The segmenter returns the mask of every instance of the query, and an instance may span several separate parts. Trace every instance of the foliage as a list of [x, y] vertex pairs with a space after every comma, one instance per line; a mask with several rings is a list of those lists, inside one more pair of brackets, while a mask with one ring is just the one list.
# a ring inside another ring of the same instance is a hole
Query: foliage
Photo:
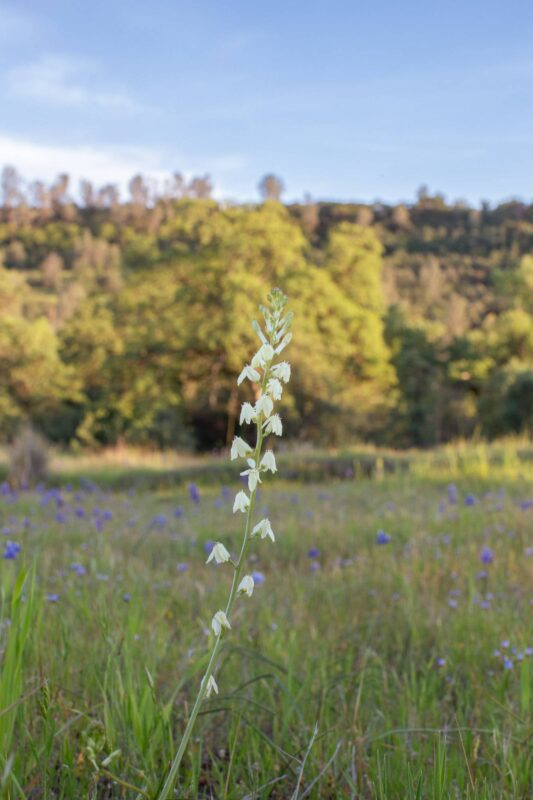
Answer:
[[289, 437], [333, 445], [351, 439], [405, 446], [434, 444], [480, 432], [490, 436], [531, 429], [526, 377], [513, 384], [511, 377], [533, 369], [533, 207], [516, 202], [476, 209], [421, 191], [415, 204], [397, 206], [307, 202], [284, 207], [279, 201], [283, 181], [270, 174], [260, 183], [264, 201], [257, 205], [231, 205], [213, 201], [207, 176], [187, 181], [177, 173], [160, 190], [137, 174], [131, 181], [129, 200], [122, 201], [115, 186], [98, 189], [84, 182], [81, 202], [74, 202], [64, 174], [51, 188], [41, 184], [27, 188], [13, 169], [5, 170], [0, 215], [0, 437], [9, 439], [15, 426], [28, 421], [54, 441], [94, 446], [121, 443], [206, 450], [227, 444], [238, 429], [237, 412], [241, 399], [253, 399], [234, 385], [239, 366], [251, 343], [245, 322], [270, 285], [280, 285], [291, 297], [301, 328], [293, 349], [294, 374], [282, 408]]
[[[431, 467], [433, 454], [418, 454], [418, 475], [381, 476], [380, 481], [348, 480], [305, 486], [295, 483], [261, 487], [261, 506], [269, 507], [277, 546], [258, 548], [254, 565], [257, 602], [242, 603], [222, 650], [224, 679], [198, 719], [198, 734], [180, 766], [180, 798], [291, 798], [301, 774], [301, 793], [319, 800], [356, 796], [364, 800], [417, 797], [513, 800], [531, 795], [531, 674], [533, 654], [528, 613], [530, 598], [531, 463], [493, 462], [491, 448], [480, 445], [477, 452], [448, 450], [438, 471]], [[43, 492], [1, 492], [0, 513], [21, 549], [16, 558], [0, 559], [4, 598], [2, 634], [2, 772], [5, 796], [133, 798], [155, 795], [191, 709], [186, 701], [205, 670], [205, 635], [213, 610], [228, 594], [225, 569], [214, 567], [209, 587], [205, 587], [205, 560], [215, 534], [234, 555], [242, 536], [231, 510], [236, 481], [230, 487], [212, 486], [190, 495], [186, 487], [151, 494], [142, 490], [112, 493], [86, 481], [81, 488], [56, 487]], [[35, 561], [38, 580], [21, 593], [20, 569]], [[319, 731], [305, 759], [316, 723]]]

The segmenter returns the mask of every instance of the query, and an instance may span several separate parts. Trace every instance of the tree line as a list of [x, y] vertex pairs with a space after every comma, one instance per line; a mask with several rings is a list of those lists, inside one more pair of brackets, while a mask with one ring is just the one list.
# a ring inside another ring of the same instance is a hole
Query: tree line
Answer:
[[68, 175], [60, 175], [50, 187], [39, 181], [27, 185], [12, 167], [2, 172], [0, 206], [0, 438], [8, 440], [19, 427], [29, 423], [54, 442], [94, 446], [118, 442], [202, 450], [225, 445], [238, 429], [238, 410], [247, 390], [234, 383], [241, 365], [256, 343], [250, 339], [249, 318], [272, 286], [278, 285], [289, 295], [296, 320], [291, 356], [294, 377], [281, 410], [290, 437], [325, 445], [361, 439], [396, 446], [427, 446], [476, 433], [490, 437], [533, 429], [533, 205], [515, 201], [476, 208], [460, 202], [451, 204], [423, 187], [411, 204], [306, 202], [283, 205], [283, 181], [271, 174], [260, 181], [261, 203], [241, 204], [214, 201], [209, 176], [187, 179], [176, 173], [161, 187], [139, 175], [132, 178], [126, 199], [113, 184], [98, 188], [85, 180], [74, 198]]

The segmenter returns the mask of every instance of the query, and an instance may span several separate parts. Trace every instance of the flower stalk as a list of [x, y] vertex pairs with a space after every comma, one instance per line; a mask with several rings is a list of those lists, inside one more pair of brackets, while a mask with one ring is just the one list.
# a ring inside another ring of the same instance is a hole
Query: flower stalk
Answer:
[[252, 539], [259, 533], [261, 539], [269, 538], [274, 542], [275, 538], [269, 519], [263, 519], [252, 528], [254, 509], [258, 485], [266, 472], [277, 472], [275, 455], [269, 448], [261, 458], [263, 441], [271, 434], [282, 436], [282, 423], [278, 414], [273, 414], [274, 403], [282, 397], [282, 382], [287, 383], [290, 378], [290, 365], [286, 362], [272, 363], [291, 340], [292, 311], [284, 315], [287, 298], [279, 289], [273, 289], [268, 296], [269, 307], [260, 306], [265, 322], [265, 331], [255, 319], [251, 325], [261, 340], [261, 346], [249, 364], [245, 365], [237, 380], [238, 385], [247, 380], [259, 385], [259, 395], [254, 407], [249, 401], [242, 405], [240, 423], [254, 423], [256, 427], [256, 441], [254, 449], [240, 437], [235, 437], [231, 449], [231, 459], [246, 458], [249, 467], [240, 474], [246, 476], [249, 494], [243, 491], [237, 493], [233, 508], [234, 513], [239, 511], [246, 514], [243, 537], [238, 560], [234, 562], [222, 543], [215, 544], [207, 562], [215, 561], [218, 565], [228, 563], [233, 569], [232, 581], [225, 609], [218, 610], [213, 617], [211, 625], [215, 637], [206, 670], [179, 746], [163, 786], [157, 795], [157, 800], [167, 800], [174, 788], [182, 759], [190, 739], [202, 702], [214, 692], [218, 695], [218, 686], [214, 676], [219, 654], [224, 637], [231, 628], [231, 614], [237, 597], [252, 597], [254, 583], [251, 575], [243, 576], [245, 561]]

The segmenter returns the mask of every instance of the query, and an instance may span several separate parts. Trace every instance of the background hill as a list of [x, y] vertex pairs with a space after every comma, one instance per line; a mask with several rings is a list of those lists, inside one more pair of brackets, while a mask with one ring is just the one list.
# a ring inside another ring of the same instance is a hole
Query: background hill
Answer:
[[123, 201], [114, 185], [97, 188], [84, 181], [77, 201], [64, 174], [53, 185], [25, 184], [12, 167], [3, 170], [0, 215], [0, 437], [8, 441], [20, 425], [28, 421], [55, 442], [90, 445], [122, 443], [205, 450], [225, 445], [237, 430], [240, 401], [234, 381], [250, 348], [249, 318], [272, 284], [282, 286], [297, 317], [295, 341], [290, 350], [295, 375], [282, 410], [288, 436], [318, 444], [363, 440], [391, 446], [428, 446], [477, 433], [492, 437], [533, 428], [533, 205], [513, 201], [495, 207], [448, 204], [422, 187], [414, 203], [397, 205], [318, 202], [284, 205], [280, 202], [282, 182], [267, 175], [260, 184], [264, 201], [254, 206], [213, 201], [209, 177], [186, 180], [177, 173], [161, 188], [139, 175], [130, 181], [130, 196]]

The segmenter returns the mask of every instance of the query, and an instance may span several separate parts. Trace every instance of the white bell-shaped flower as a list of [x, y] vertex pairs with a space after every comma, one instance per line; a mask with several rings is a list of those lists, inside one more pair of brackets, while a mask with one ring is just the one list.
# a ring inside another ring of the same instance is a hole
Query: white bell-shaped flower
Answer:
[[269, 418], [264, 424], [263, 428], [265, 435], [272, 433], [278, 436], [282, 436], [282, 424], [280, 416], [277, 414], [272, 414]]
[[258, 415], [262, 412], [267, 419], [271, 415], [273, 408], [273, 402], [271, 397], [267, 394], [263, 394], [257, 401], [255, 407], [255, 414]]
[[260, 465], [263, 470], [268, 470], [274, 473], [277, 471], [277, 466], [275, 456], [272, 450], [267, 450], [262, 457]]
[[262, 346], [254, 356], [251, 362], [252, 367], [263, 367], [271, 361], [274, 356], [274, 351], [273, 347], [269, 344], [263, 344]]
[[250, 492], [253, 492], [257, 486], [258, 483], [261, 483], [260, 473], [253, 459], [247, 459], [247, 462], [250, 468], [241, 472], [241, 476], [248, 476], [248, 487]]
[[206, 562], [209, 563], [213, 560], [218, 564], [224, 563], [230, 561], [230, 554], [223, 544], [218, 541], [213, 547]]
[[256, 421], [256, 412], [253, 406], [248, 402], [244, 402], [241, 408], [240, 421], [241, 426], [244, 422], [248, 424]]
[[237, 590], [239, 594], [245, 594], [249, 597], [251, 597], [253, 593], [254, 587], [254, 578], [250, 575], [246, 575], [240, 582]]
[[262, 539], [269, 537], [274, 543], [275, 537], [270, 522], [268, 518], [264, 518], [254, 527], [251, 533], [251, 536], [260, 535]]
[[[215, 679], [213, 675], [208, 678], [205, 694], [205, 698], [209, 698], [213, 692], [217, 695], [219, 693], [218, 686]], [[205, 678], [201, 681], [204, 682]]]
[[220, 610], [214, 614], [212, 621], [211, 626], [214, 633], [217, 638], [221, 633], [223, 628], [231, 629], [231, 626], [224, 611]]
[[232, 443], [230, 456], [232, 461], [240, 457], [247, 457], [252, 451], [252, 447], [240, 437], [235, 436]]
[[291, 365], [287, 362], [280, 362], [273, 366], [271, 370], [273, 376], [286, 383], [290, 380], [291, 374]]
[[258, 382], [260, 379], [260, 375], [258, 371], [249, 365], [245, 365], [239, 376], [237, 380], [237, 384], [240, 385], [246, 378], [253, 382]]
[[250, 504], [250, 500], [248, 496], [245, 492], [241, 490], [237, 494], [234, 501], [233, 510], [233, 514], [237, 511], [246, 512], [248, 509]]
[[268, 381], [267, 385], [266, 390], [271, 396], [276, 401], [281, 399], [283, 390], [281, 382], [277, 378], [273, 378]]

